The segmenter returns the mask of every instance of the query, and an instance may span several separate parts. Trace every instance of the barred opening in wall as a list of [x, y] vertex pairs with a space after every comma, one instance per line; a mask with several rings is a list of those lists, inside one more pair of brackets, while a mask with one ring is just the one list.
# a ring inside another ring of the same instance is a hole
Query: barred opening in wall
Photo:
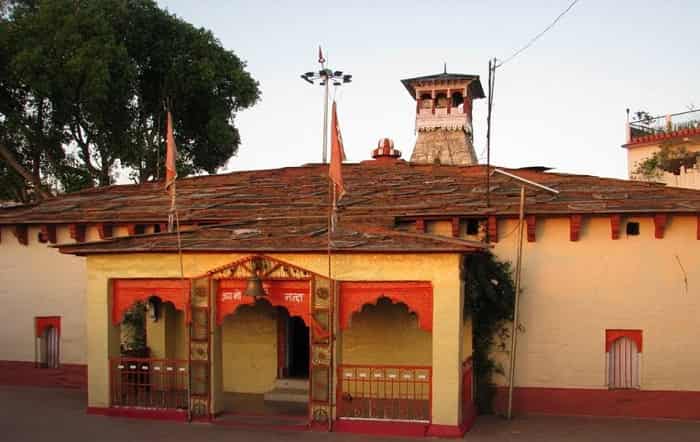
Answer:
[[636, 343], [628, 337], [624, 336], [619, 338], [613, 342], [607, 355], [608, 361], [608, 371], [607, 375], [608, 381], [608, 387], [612, 389], [636, 389], [640, 388], [640, 355]]

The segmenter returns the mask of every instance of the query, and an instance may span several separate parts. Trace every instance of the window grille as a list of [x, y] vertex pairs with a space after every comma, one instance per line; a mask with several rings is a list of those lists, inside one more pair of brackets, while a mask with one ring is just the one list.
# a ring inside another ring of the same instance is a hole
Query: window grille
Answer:
[[622, 336], [615, 340], [611, 345], [607, 355], [608, 359], [608, 387], [612, 389], [640, 389], [640, 353], [635, 342], [630, 337]]
[[36, 329], [35, 334], [35, 366], [42, 368], [59, 368], [60, 364], [60, 317], [35, 317], [35, 324]]

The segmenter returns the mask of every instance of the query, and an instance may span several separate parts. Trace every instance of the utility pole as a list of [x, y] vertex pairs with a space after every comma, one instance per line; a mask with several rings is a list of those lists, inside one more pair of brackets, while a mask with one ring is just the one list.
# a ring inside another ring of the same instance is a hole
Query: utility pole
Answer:
[[316, 72], [307, 72], [301, 75], [302, 80], [314, 85], [318, 81], [320, 85], [324, 87], [323, 122], [323, 130], [322, 163], [327, 163], [328, 141], [328, 117], [329, 97], [330, 83], [337, 87], [352, 81], [352, 75], [339, 71], [333, 71], [326, 66], [326, 60], [323, 55], [321, 47], [319, 45], [319, 57], [318, 62], [321, 66], [320, 70]]
[[497, 60], [495, 58], [489, 61], [488, 90], [488, 98], [487, 129], [487, 140], [486, 185], [486, 207], [490, 207], [490, 163], [491, 165], [490, 156], [491, 122], [493, 99], [493, 94], [495, 83], [495, 73]]

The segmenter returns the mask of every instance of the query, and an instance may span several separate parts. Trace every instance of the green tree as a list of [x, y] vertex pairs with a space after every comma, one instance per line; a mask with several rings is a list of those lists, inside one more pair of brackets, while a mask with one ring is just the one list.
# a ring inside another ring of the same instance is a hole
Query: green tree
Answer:
[[[209, 31], [197, 28], [159, 8], [152, 0], [9, 0], [0, 30], [0, 68], [1, 80], [0, 141], [31, 174], [60, 192], [87, 186], [111, 184], [120, 168], [128, 167], [135, 182], [160, 179], [165, 147], [164, 135], [166, 106], [172, 111], [179, 154], [178, 168], [181, 176], [204, 172], [213, 173], [238, 151], [240, 136], [234, 123], [235, 113], [254, 104], [259, 98], [258, 84], [245, 69], [245, 64], [231, 51], [225, 49]], [[17, 172], [6, 174], [0, 168], [0, 179], [17, 181]]]

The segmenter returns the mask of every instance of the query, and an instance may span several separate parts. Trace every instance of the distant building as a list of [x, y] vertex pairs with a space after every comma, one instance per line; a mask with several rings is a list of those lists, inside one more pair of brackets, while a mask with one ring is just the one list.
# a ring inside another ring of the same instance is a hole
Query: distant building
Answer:
[[[627, 139], [623, 147], [627, 149], [627, 156], [628, 176], [633, 179], [662, 182], [670, 186], [700, 189], [700, 110], [696, 110], [658, 117], [644, 117], [636, 119], [627, 123]], [[646, 175], [640, 172], [639, 168], [645, 161], [661, 150], [663, 145], [671, 145], [675, 149], [684, 149], [689, 153], [683, 158], [678, 158], [670, 162], [666, 170], [657, 168]]]

